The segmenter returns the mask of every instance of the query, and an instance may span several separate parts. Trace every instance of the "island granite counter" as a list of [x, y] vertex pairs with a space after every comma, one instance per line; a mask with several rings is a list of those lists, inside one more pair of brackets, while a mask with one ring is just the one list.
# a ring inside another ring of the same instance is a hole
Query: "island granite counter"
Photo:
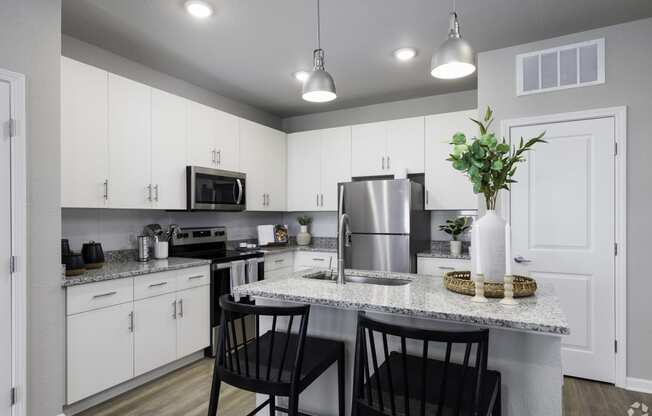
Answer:
[[[347, 270], [346, 276], [368, 276], [409, 280], [409, 284], [388, 286], [364, 283], [350, 283], [340, 286], [331, 281], [305, 278], [317, 270], [290, 273], [287, 278], [258, 282], [233, 288], [234, 294], [254, 296], [259, 304], [303, 303], [312, 305], [308, 334], [344, 341], [347, 349], [347, 415], [350, 410], [350, 396], [357, 311], [365, 311], [373, 318], [395, 324], [431, 329], [458, 330], [470, 330], [479, 328], [490, 328], [489, 367], [502, 373], [503, 416], [560, 416], [562, 411], [562, 399], [561, 336], [569, 334], [569, 325], [551, 286], [542, 285], [534, 297], [522, 299], [517, 307], [505, 307], [494, 300], [481, 304], [471, 302], [470, 297], [449, 292], [444, 286], [441, 279], [421, 275]], [[336, 415], [336, 370], [330, 370], [301, 395], [301, 411], [322, 415]], [[261, 322], [261, 330], [268, 330], [267, 323]], [[442, 357], [435, 352], [432, 357]]]

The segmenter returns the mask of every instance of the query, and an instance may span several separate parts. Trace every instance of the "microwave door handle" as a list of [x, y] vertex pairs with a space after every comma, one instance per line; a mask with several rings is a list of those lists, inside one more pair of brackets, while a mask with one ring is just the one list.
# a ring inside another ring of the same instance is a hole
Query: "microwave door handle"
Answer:
[[236, 179], [236, 180], [238, 187], [238, 195], [236, 203], [239, 205], [239, 203], [240, 205], [242, 200], [243, 188], [242, 183], [240, 179]]

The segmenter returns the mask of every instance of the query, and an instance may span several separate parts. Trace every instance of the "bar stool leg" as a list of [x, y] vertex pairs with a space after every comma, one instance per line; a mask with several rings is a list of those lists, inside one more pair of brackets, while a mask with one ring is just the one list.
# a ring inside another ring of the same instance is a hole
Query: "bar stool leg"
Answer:
[[495, 402], [494, 407], [492, 411], [492, 416], [501, 416], [502, 414], [501, 392], [501, 387], [499, 382], [497, 396]]
[[208, 416], [216, 416], [217, 414], [219, 399], [221, 383], [221, 379], [219, 376], [217, 369], [217, 359], [215, 360], [216, 364], [213, 373], [213, 377], [211, 390], [209, 406]]
[[276, 416], [276, 397], [272, 395], [270, 395], [269, 398], [269, 412], [270, 416]]
[[291, 416], [299, 416], [298, 406], [299, 404], [299, 392], [295, 392], [290, 394], [289, 398], [288, 415]]
[[339, 416], [345, 416], [345, 357], [345, 353], [343, 345], [338, 360], [338, 392], [339, 412]]

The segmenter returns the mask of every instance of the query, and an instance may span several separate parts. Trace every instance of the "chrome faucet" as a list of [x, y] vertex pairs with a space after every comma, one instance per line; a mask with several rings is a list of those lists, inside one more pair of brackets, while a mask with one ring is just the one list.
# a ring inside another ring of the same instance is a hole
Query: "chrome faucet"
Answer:
[[348, 214], [345, 213], [340, 216], [339, 222], [338, 235], [338, 263], [337, 280], [337, 284], [345, 284], [344, 272], [345, 268], [344, 253], [344, 247], [351, 247], [350, 237], [351, 239], [350, 218]]

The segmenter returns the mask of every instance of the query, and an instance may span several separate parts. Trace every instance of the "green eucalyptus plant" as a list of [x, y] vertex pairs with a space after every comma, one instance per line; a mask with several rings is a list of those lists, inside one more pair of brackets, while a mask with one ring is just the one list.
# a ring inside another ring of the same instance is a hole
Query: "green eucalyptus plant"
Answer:
[[445, 224], [439, 225], [439, 230], [451, 235], [453, 241], [458, 241], [458, 237], [463, 233], [468, 230], [471, 226], [470, 217], [461, 216], [456, 218], [452, 220], [446, 220]]
[[311, 224], [312, 220], [311, 216], [303, 215], [297, 218], [298, 223], [303, 226], [306, 226]]
[[525, 160], [523, 156], [525, 152], [532, 150], [534, 145], [538, 143], [547, 143], [543, 139], [545, 131], [539, 135], [526, 141], [521, 137], [518, 147], [514, 145], [510, 147], [504, 138], [500, 142], [489, 129], [493, 121], [493, 112], [488, 106], [483, 121], [470, 119], [479, 126], [480, 136], [468, 140], [464, 133], [457, 132], [452, 139], [453, 151], [447, 160], [452, 162], [453, 168], [466, 174], [472, 183], [474, 194], [483, 193], [487, 209], [494, 211], [498, 194], [501, 189], [509, 191], [511, 184], [517, 182], [512, 179], [516, 171], [517, 165]]

